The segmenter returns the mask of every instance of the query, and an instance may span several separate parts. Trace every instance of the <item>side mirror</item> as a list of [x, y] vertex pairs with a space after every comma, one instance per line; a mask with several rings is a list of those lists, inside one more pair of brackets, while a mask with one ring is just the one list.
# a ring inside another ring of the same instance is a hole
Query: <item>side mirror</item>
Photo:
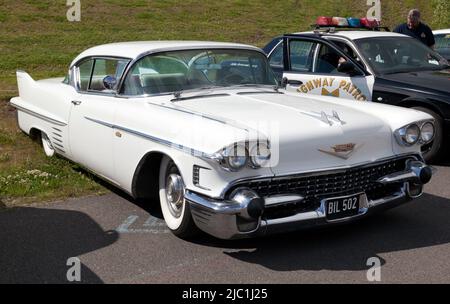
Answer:
[[296, 86], [300, 86], [304, 83], [303, 82], [299, 80], [295, 80], [289, 79], [285, 77], [279, 82], [279, 86], [282, 88], [286, 88], [288, 84], [291, 85]]
[[338, 71], [339, 72], [347, 74], [351, 76], [359, 76], [363, 74], [356, 68], [356, 66], [352, 63], [347, 61], [339, 64], [337, 69]]
[[103, 84], [105, 88], [105, 89], [110, 90], [114, 90], [117, 84], [117, 79], [115, 77], [107, 75], [103, 80]]

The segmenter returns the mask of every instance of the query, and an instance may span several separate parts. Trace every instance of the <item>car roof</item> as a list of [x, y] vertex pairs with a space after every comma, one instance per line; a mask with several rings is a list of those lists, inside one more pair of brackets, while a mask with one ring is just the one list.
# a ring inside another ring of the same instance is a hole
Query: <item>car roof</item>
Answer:
[[80, 60], [87, 57], [97, 56], [112, 57], [118, 57], [135, 59], [146, 53], [181, 49], [218, 48], [234, 48], [255, 50], [262, 52], [258, 47], [242, 44], [221, 42], [199, 41], [136, 41], [134, 42], [122, 42], [106, 44], [93, 47], [86, 50], [81, 53], [72, 61], [71, 66], [75, 64]]
[[438, 30], [434, 30], [433, 33], [434, 34], [450, 34], [450, 29], [442, 29]]
[[[374, 31], [362, 31], [364, 30], [356, 31], [346, 31], [348, 30], [339, 31], [337, 28], [334, 33], [326, 32], [320, 32], [321, 34], [329, 36], [342, 36], [347, 38], [351, 40], [355, 40], [364, 38], [387, 37], [410, 37], [405, 35], [397, 33], [392, 32]], [[296, 34], [302, 34], [300, 35], [309, 34], [313, 35], [316, 34], [312, 31], [306, 31], [308, 32], [303, 32], [293, 33]]]

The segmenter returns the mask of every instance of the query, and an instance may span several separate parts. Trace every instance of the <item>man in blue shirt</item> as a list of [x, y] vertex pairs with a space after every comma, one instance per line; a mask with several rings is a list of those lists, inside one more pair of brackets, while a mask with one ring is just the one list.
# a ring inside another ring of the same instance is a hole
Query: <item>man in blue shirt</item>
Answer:
[[417, 39], [423, 43], [431, 48], [434, 48], [435, 42], [434, 36], [430, 27], [423, 23], [422, 23], [420, 19], [421, 15], [419, 9], [413, 9], [408, 13], [407, 22], [398, 26], [394, 30], [394, 32], [407, 35]]

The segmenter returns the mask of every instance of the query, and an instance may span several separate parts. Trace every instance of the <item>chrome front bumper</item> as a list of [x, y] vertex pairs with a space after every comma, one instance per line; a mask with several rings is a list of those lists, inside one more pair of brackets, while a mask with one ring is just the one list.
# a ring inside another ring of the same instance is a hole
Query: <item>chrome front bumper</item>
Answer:
[[[219, 200], [206, 197], [187, 190], [185, 196], [186, 201], [189, 202], [192, 215], [195, 223], [202, 230], [220, 239], [234, 239], [252, 237], [281, 232], [285, 232], [297, 230], [305, 228], [343, 223], [353, 221], [367, 216], [377, 211], [383, 210], [395, 207], [401, 204], [405, 203], [422, 194], [422, 185], [428, 182], [432, 173], [431, 168], [420, 162], [413, 161], [409, 163], [406, 170], [386, 176], [376, 182], [383, 183], [404, 183], [397, 192], [377, 200], [369, 200], [365, 194], [361, 194], [359, 210], [357, 215], [336, 220], [328, 220], [325, 211], [325, 202], [322, 201], [319, 208], [313, 211], [298, 213], [294, 215], [280, 218], [270, 219], [265, 219], [263, 215], [252, 221], [248, 217], [242, 216], [248, 214], [247, 205], [231, 200]], [[426, 172], [421, 174], [421, 170], [425, 168]], [[417, 191], [417, 185], [419, 185], [419, 191]], [[414, 187], [416, 191], [412, 190]]]

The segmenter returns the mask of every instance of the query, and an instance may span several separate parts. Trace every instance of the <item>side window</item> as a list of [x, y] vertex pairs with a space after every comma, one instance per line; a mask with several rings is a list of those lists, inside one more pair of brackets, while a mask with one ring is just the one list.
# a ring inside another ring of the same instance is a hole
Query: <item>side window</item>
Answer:
[[187, 76], [186, 76], [189, 70], [188, 65], [178, 58], [162, 55], [146, 56], [135, 64], [135, 65], [125, 80], [123, 91], [122, 93], [126, 95], [159, 94], [158, 93], [182, 90], [185, 85], [186, 87]]
[[291, 70], [298, 72], [312, 72], [313, 60], [313, 56], [316, 43], [308, 41], [291, 40], [289, 44], [289, 51]]
[[89, 86], [90, 78], [91, 77], [94, 60], [91, 60], [93, 59], [82, 62], [78, 67], [78, 72], [79, 78], [78, 85], [78, 89], [82, 91], [87, 91]]
[[106, 89], [103, 83], [104, 77], [111, 76], [117, 79], [117, 84], [121, 77], [127, 62], [127, 61], [123, 60], [107, 59], [96, 59], [94, 65], [92, 76], [89, 87], [89, 91], [102, 91], [106, 90]]
[[116, 78], [118, 84], [128, 63], [128, 60], [108, 59], [99, 58], [97, 59], [91, 59], [84, 61], [77, 66], [78, 81], [77, 85], [79, 90], [84, 92], [91, 91], [102, 91], [106, 90], [103, 81], [106, 76], [111, 76]]
[[435, 39], [436, 43], [435, 46], [436, 50], [440, 51], [444, 51], [449, 52], [450, 50], [450, 34], [438, 34], [440, 35], [435, 35]]
[[315, 68], [316, 73], [332, 74], [339, 75], [343, 75], [347, 76], [347, 74], [339, 72], [337, 70], [339, 64], [346, 61], [344, 57], [339, 54], [336, 50], [329, 46], [321, 43], [320, 47]]
[[364, 68], [362, 61], [357, 54], [353, 49], [353, 48], [348, 45], [344, 42], [340, 41], [337, 41], [333, 40], [333, 44], [334, 43], [344, 52], [350, 57], [360, 64], [360, 66]]
[[283, 54], [284, 46], [283, 42], [282, 42], [278, 44], [278, 45], [275, 49], [270, 56], [269, 61], [271, 67], [274, 68], [283, 68]]

